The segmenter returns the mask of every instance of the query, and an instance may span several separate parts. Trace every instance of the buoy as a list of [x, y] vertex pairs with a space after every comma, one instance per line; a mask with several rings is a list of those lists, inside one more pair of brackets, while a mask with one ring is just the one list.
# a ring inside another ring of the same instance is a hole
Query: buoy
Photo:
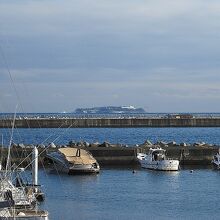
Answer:
[[190, 170], [190, 173], [193, 173], [193, 170]]
[[134, 170], [133, 169], [132, 173], [136, 173], [138, 171]]

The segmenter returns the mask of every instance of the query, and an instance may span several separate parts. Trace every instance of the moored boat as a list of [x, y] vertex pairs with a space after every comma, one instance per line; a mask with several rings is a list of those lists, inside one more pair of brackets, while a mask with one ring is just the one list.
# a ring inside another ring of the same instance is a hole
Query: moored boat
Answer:
[[154, 170], [169, 171], [175, 171], [179, 170], [179, 160], [174, 160], [167, 158], [166, 159], [165, 150], [161, 148], [150, 148], [148, 154], [143, 153], [139, 153], [137, 154], [137, 158], [140, 163], [142, 168], [150, 169]]
[[[32, 186], [28, 188], [22, 184], [19, 184], [19, 187], [13, 184], [13, 175], [16, 171], [12, 171], [10, 166], [7, 166], [11, 169], [7, 169], [1, 172], [0, 179], [0, 220], [12, 219], [15, 220], [21, 219], [24, 220], [48, 220], [49, 215], [47, 211], [43, 210], [39, 210], [37, 206], [36, 195], [35, 195], [37, 187], [37, 178], [38, 166], [35, 164], [38, 164], [38, 152], [35, 146], [33, 156], [33, 161], [35, 165], [33, 166], [33, 170], [35, 181]], [[18, 180], [17, 178], [16, 176], [16, 180]]]
[[35, 210], [18, 209], [10, 208], [2, 208], [4, 209], [0, 209], [0, 220], [35, 220], [48, 220], [48, 213], [47, 211]]
[[216, 169], [220, 170], [220, 148], [219, 151], [215, 156], [214, 154], [213, 158], [211, 162], [214, 168], [215, 169]]
[[57, 170], [70, 174], [92, 173], [97, 173], [100, 171], [100, 167], [98, 163], [94, 157], [87, 151], [83, 149], [77, 148], [68, 147], [64, 148], [59, 148], [58, 151], [52, 152], [47, 154], [45, 157], [51, 161]]

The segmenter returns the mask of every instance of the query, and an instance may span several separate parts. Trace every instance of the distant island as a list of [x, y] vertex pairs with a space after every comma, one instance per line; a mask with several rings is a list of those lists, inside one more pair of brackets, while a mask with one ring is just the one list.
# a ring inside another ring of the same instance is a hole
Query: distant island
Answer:
[[146, 113], [144, 109], [142, 108], [136, 108], [133, 106], [105, 106], [107, 107], [102, 107], [84, 108], [77, 108], [74, 112], [74, 113], [83, 114], [119, 114], [136, 113]]

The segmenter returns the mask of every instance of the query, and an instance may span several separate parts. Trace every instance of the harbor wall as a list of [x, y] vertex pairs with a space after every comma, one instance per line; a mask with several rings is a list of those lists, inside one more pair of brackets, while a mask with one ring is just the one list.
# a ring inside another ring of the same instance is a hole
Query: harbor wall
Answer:
[[[125, 166], [134, 167], [139, 166], [136, 156], [138, 152], [148, 152], [149, 147], [87, 147], [85, 149], [91, 152], [91, 153], [100, 164], [102, 166]], [[218, 152], [218, 147], [196, 147], [190, 146], [192, 147], [166, 147], [166, 154], [168, 158], [176, 159], [180, 160], [180, 163], [182, 166], [187, 165], [211, 165], [211, 161], [213, 156]], [[21, 161], [23, 166], [31, 163], [31, 156], [32, 148], [28, 148], [12, 147], [11, 152], [12, 164], [15, 163], [18, 165]], [[39, 165], [45, 165], [45, 158], [46, 152], [44, 148], [39, 148], [39, 154], [40, 156], [39, 161]], [[7, 148], [1, 148], [1, 158], [3, 158], [3, 163], [7, 156]], [[54, 149], [47, 149], [47, 152], [57, 150], [53, 148]], [[23, 161], [25, 157], [27, 160]]]
[[[125, 149], [127, 148], [103, 149], [105, 148], [99, 149], [94, 149], [88, 148], [88, 149], [93, 155], [101, 165], [114, 165], [118, 166], [123, 165], [135, 166], [139, 164], [136, 157], [137, 153], [141, 152], [146, 153], [148, 152], [149, 148], [131, 148]], [[167, 148], [166, 149], [166, 156], [169, 158], [175, 159], [179, 160], [182, 166], [187, 165], [211, 165], [211, 161], [214, 155], [218, 152], [218, 148], [214, 147], [213, 148], [199, 147], [182, 147], [184, 148], [178, 147], [169, 147]]]
[[[70, 127], [75, 128], [89, 128], [94, 127], [98, 128], [102, 127], [109, 128], [135, 127], [220, 127], [220, 118], [191, 118], [187, 119], [167, 118], [64, 118], [36, 118], [31, 118], [27, 119], [16, 119], [15, 124], [15, 128], [61, 128], [59, 127], [66, 128]], [[12, 119], [0, 119], [0, 128], [12, 128]]]

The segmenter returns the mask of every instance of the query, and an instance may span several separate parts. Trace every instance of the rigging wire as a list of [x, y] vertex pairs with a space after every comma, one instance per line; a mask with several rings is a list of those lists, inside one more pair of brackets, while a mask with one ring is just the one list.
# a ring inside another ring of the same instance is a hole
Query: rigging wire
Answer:
[[13, 139], [13, 135], [14, 131], [15, 123], [16, 116], [17, 106], [16, 107], [15, 112], [13, 120], [12, 128], [10, 140], [8, 149], [8, 153], [6, 167], [6, 173], [7, 175], [7, 171], [10, 170], [11, 167], [10, 166], [11, 161], [10, 158], [10, 152]]
[[[22, 104], [21, 99], [16, 88], [14, 78], [13, 80], [12, 74], [10, 70], [9, 65], [5, 56], [4, 51], [1, 45], [0, 46], [0, 52], [4, 62], [6, 66], [7, 71], [9, 75], [10, 80], [16, 96], [17, 100], [22, 111], [23, 113], [24, 111], [24, 109]], [[11, 135], [9, 146], [9, 151], [6, 168], [6, 175], [9, 171], [9, 165], [10, 160], [9, 156], [10, 154], [10, 150], [12, 143], [13, 138], [14, 130], [16, 127], [15, 120], [16, 122], [16, 115], [15, 113], [13, 120], [13, 124], [10, 137]], [[69, 128], [71, 128], [74, 123], [73, 123], [60, 135], [53, 140], [53, 142], [54, 142], [60, 138], [63, 134], [67, 132]], [[12, 170], [16, 170], [26, 159], [30, 159], [30, 155], [33, 153], [31, 153], [25, 158]], [[49, 144], [43, 151], [39, 153], [39, 157], [40, 159], [40, 155], [46, 151], [50, 146]], [[26, 170], [33, 162], [34, 161], [30, 161], [26, 167], [24, 169]], [[29, 129], [30, 129], [30, 125], [28, 120], [25, 118], [24, 118], [27, 124]], [[46, 142], [52, 135], [51, 135], [45, 139], [42, 143], [42, 144]], [[41, 127], [39, 121], [37, 121], [39, 126], [40, 129]], [[64, 123], [63, 122], [59, 128], [63, 128], [62, 127]], [[59, 176], [61, 182], [61, 179], [59, 173], [57, 172]], [[42, 163], [44, 170], [45, 170], [43, 163]], [[18, 133], [20, 134], [19, 131]], [[39, 149], [39, 146], [38, 147]], [[47, 177], [48, 179], [48, 176]]]
[[[54, 142], [58, 139], [64, 134], [68, 131], [67, 130], [73, 126], [73, 124], [72, 124], [66, 129], [65, 130], [60, 136], [59, 136], [52, 141]], [[32, 152], [25, 158], [23, 159], [21, 163], [14, 168], [14, 170], [18, 169], [18, 168], [27, 158], [27, 157], [31, 157], [29, 156], [33, 153]], [[44, 153], [50, 146], [49, 144], [48, 146], [41, 151], [38, 155], [38, 157]], [[24, 167], [24, 171], [25, 170], [35, 161], [32, 161]]]

